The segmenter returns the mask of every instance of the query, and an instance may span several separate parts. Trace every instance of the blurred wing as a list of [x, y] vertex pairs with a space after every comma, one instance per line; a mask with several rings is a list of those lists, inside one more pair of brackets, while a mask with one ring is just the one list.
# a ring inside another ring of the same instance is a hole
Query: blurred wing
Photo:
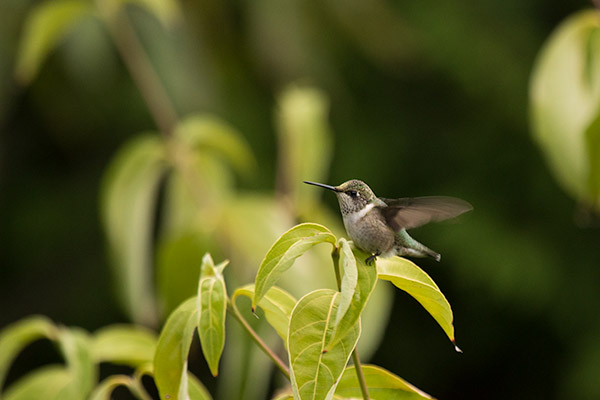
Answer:
[[430, 222], [435, 222], [453, 218], [466, 212], [472, 210], [473, 207], [467, 202], [458, 198], [441, 196], [433, 196], [429, 197], [424, 197], [393, 199], [380, 198], [388, 206], [381, 209], [382, 212], [389, 226], [396, 231], [403, 229], [409, 229], [421, 226]]

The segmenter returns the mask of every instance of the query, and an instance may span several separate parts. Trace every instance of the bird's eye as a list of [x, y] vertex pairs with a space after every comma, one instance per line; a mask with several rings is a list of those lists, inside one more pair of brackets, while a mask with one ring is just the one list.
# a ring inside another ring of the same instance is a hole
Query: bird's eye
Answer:
[[348, 192], [347, 190], [348, 195], [354, 198], [358, 197], [358, 195], [359, 195], [357, 191], [353, 190], [349, 190]]

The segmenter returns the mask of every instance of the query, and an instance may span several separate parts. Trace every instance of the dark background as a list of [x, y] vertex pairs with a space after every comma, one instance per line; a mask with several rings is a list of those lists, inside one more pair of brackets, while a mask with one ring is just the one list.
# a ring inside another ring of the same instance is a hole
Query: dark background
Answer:
[[[414, 231], [413, 235], [444, 255], [441, 264], [425, 260], [419, 262], [442, 289], [454, 309], [457, 341], [465, 354], [456, 354], [432, 319], [408, 296], [397, 291], [391, 319], [382, 343], [371, 362], [386, 367], [432, 395], [444, 399], [587, 399], [600, 398], [600, 325], [596, 316], [600, 300], [600, 230], [576, 223], [578, 205], [559, 188], [532, 139], [528, 117], [528, 81], [537, 52], [557, 24], [572, 13], [589, 6], [588, 1], [494, 0], [436, 2], [384, 1], [182, 1], [186, 27], [166, 34], [147, 12], [131, 10], [146, 45], [180, 113], [206, 111], [219, 115], [244, 133], [259, 161], [260, 174], [246, 188], [270, 191], [274, 189], [276, 140], [273, 111], [277, 94], [290, 82], [308, 83], [324, 90], [331, 100], [330, 122], [336, 140], [329, 183], [338, 184], [350, 178], [363, 179], [382, 197], [446, 194], [469, 200], [476, 209], [457, 224], [432, 225]], [[58, 322], [94, 330], [106, 324], [127, 320], [114, 301], [99, 217], [99, 182], [112, 156], [125, 140], [155, 127], [131, 79], [100, 25], [78, 26], [78, 40], [69, 39], [51, 55], [30, 87], [22, 88], [13, 79], [14, 62], [24, 19], [34, 1], [2, 0], [0, 16], [0, 327], [31, 314], [44, 314]], [[333, 195], [324, 199], [337, 210]]]

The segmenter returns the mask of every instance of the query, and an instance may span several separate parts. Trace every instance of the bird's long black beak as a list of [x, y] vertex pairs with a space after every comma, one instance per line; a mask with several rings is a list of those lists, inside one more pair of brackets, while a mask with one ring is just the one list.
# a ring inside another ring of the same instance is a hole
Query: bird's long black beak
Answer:
[[337, 187], [320, 183], [308, 181], [303, 181], [304, 183], [321, 187], [331, 190], [335, 192], [339, 192], [340, 191]]

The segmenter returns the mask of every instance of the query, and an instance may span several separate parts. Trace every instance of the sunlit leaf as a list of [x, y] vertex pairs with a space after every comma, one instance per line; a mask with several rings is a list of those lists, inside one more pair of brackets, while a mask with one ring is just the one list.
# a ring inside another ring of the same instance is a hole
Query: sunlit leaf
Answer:
[[127, 365], [135, 368], [144, 363], [152, 362], [156, 348], [157, 338], [154, 332], [142, 327], [127, 325], [111, 325], [96, 332], [91, 343], [92, 352], [95, 362], [108, 362]]
[[89, 334], [81, 329], [77, 328], [60, 328], [58, 335], [58, 343], [62, 354], [65, 359], [67, 368], [72, 379], [69, 385], [69, 394], [73, 396], [72, 398], [79, 399], [86, 398], [91, 392], [96, 383], [98, 375], [97, 367], [92, 357]]
[[282, 235], [273, 245], [264, 258], [258, 270], [255, 282], [255, 294], [252, 306], [256, 305], [269, 289], [269, 288], [275, 284], [283, 272], [291, 267], [296, 259], [313, 246], [320, 243], [328, 242], [334, 246], [337, 238], [325, 227], [321, 225], [308, 223], [303, 223], [292, 228]]
[[209, 253], [204, 256], [201, 268], [201, 274], [198, 289], [197, 303], [198, 313], [198, 332], [203, 353], [213, 375], [218, 376], [218, 367], [220, 358], [223, 351], [225, 340], [225, 322], [227, 302], [227, 297], [225, 284], [222, 272], [229, 261], [225, 261], [217, 266], [215, 266]]
[[37, 340], [44, 338], [55, 339], [57, 332], [56, 328], [48, 318], [41, 316], [32, 316], [14, 323], [3, 328], [0, 332], [0, 390], [13, 361], [22, 350], [31, 343]]
[[339, 301], [339, 292], [327, 289], [322, 289], [311, 292], [299, 300], [291, 315], [288, 337], [288, 350], [291, 368], [290, 370], [295, 398], [300, 399], [331, 399], [338, 381], [360, 336], [360, 323], [356, 324], [337, 344], [327, 351], [325, 346], [330, 341], [335, 315]]
[[453, 315], [450, 305], [434, 281], [422, 270], [412, 262], [404, 258], [396, 257], [381, 259], [377, 260], [377, 272], [380, 279], [386, 280], [392, 282], [395, 286], [411, 295], [421, 304], [438, 323], [453, 343], [455, 340], [454, 336]]
[[80, 400], [82, 397], [76, 397], [70, 389], [69, 385], [73, 379], [68, 370], [62, 366], [50, 365], [35, 370], [19, 380], [9, 387], [3, 395], [3, 400], [30, 400], [34, 399], [55, 400]]
[[600, 124], [595, 123], [600, 114], [600, 16], [596, 9], [575, 14], [560, 25], [548, 40], [540, 52], [532, 74], [530, 89], [531, 119], [535, 137], [542, 149], [556, 178], [565, 190], [578, 200], [600, 209], [600, 176], [597, 165]]
[[243, 176], [248, 176], [256, 169], [256, 162], [249, 146], [242, 135], [231, 126], [224, 121], [212, 116], [204, 115], [190, 115], [182, 120], [177, 126], [174, 134], [175, 138], [185, 144], [187, 148], [193, 149], [200, 152], [213, 152], [221, 156]]
[[323, 181], [326, 177], [332, 155], [332, 134], [328, 123], [329, 102], [325, 94], [320, 90], [311, 87], [289, 86], [279, 98], [279, 111], [277, 117], [279, 149], [278, 156], [279, 171], [278, 182], [278, 189], [291, 199], [301, 215], [306, 215], [315, 204], [317, 199], [322, 193], [299, 184], [303, 180]]
[[29, 83], [35, 78], [41, 65], [50, 53], [79, 21], [84, 17], [91, 14], [92, 6], [91, 2], [79, 0], [53, 0], [42, 2], [35, 6], [25, 20], [24, 30], [18, 52], [16, 64], [16, 75], [18, 80], [24, 83]]
[[[342, 277], [342, 290], [340, 294], [340, 305], [336, 313], [334, 328], [334, 333], [331, 338], [331, 342], [327, 343], [327, 349], [336, 345], [339, 340], [344, 337], [349, 330], [353, 329], [360, 317], [374, 289], [377, 282], [377, 271], [375, 266], [367, 265], [364, 261], [369, 255], [351, 246], [345, 239], [341, 238], [338, 242], [340, 247], [339, 263], [345, 274], [356, 275], [356, 278], [352, 277], [345, 282], [350, 281], [345, 288], [344, 284], [346, 277]], [[341, 308], [344, 300], [346, 301], [345, 310]]]
[[187, 359], [194, 331], [198, 322], [198, 312], [195, 295], [183, 303], [170, 315], [160, 334], [154, 359], [154, 376], [156, 384], [162, 399], [166, 398], [174, 400], [187, 398], [188, 388]]
[[163, 143], [157, 135], [147, 135], [135, 139], [122, 148], [112, 162], [103, 180], [101, 205], [102, 216], [112, 262], [114, 279], [120, 302], [131, 318], [136, 322], [146, 325], [155, 324], [157, 319], [156, 305], [154, 295], [152, 266], [153, 262], [152, 234], [159, 183], [167, 168]]
[[[292, 311], [296, 303], [296, 299], [284, 290], [273, 285], [257, 304], [258, 308], [262, 309], [268, 322], [277, 332], [284, 342], [287, 342], [287, 338], [289, 321]], [[254, 297], [254, 285], [250, 284], [235, 290], [230, 301], [235, 302], [238, 296], [245, 296], [253, 300]]]
[[[370, 398], [381, 400], [405, 400], [432, 399], [432, 397], [413, 386], [401, 378], [378, 366], [362, 364], [362, 369], [368, 389]], [[335, 393], [336, 397], [347, 398], [362, 398], [362, 394], [354, 365], [346, 368], [339, 382]]]

